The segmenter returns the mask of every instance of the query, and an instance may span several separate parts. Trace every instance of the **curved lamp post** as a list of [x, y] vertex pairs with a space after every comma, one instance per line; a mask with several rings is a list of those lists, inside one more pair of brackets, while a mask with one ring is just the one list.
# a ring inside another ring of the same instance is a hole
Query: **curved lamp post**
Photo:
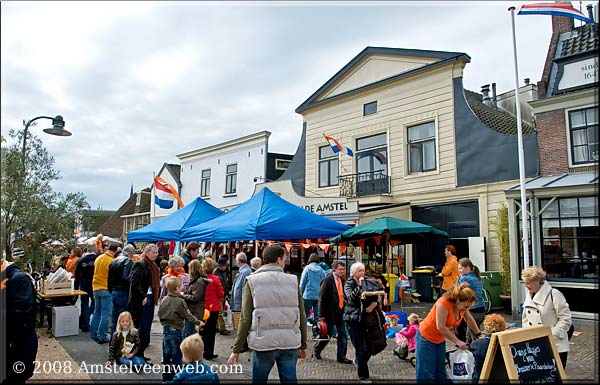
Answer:
[[43, 116], [39, 116], [32, 119], [26, 122], [24, 120], [24, 132], [22, 149], [21, 156], [22, 163], [24, 163], [25, 159], [26, 141], [29, 127], [36, 121], [40, 119], [48, 119], [52, 120], [53, 127], [44, 129], [43, 131], [49, 134], [59, 136], [71, 136], [72, 133], [64, 129], [65, 123], [64, 119], [60, 114], [55, 117]]

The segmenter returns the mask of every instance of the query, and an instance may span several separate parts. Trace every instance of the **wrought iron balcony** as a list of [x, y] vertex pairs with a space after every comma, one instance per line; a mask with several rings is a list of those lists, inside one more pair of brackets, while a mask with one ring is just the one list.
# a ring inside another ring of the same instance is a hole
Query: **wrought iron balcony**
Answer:
[[355, 174], [341, 175], [338, 178], [340, 189], [340, 196], [344, 196], [350, 198], [363, 196], [387, 194], [390, 194], [390, 177], [382, 170], [377, 171], [365, 172]]

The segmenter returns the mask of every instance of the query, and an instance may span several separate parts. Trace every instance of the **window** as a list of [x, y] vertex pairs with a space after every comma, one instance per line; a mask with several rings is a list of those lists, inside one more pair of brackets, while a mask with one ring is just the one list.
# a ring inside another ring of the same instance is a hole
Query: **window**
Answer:
[[571, 151], [572, 163], [575, 165], [593, 162], [599, 160], [598, 147], [598, 115], [596, 107], [570, 111], [568, 115], [571, 146]]
[[417, 173], [430, 171], [434, 171], [436, 167], [435, 140], [435, 123], [433, 122], [426, 123], [410, 127], [408, 127], [408, 141], [409, 173]]
[[599, 276], [599, 263], [600, 241], [597, 235], [599, 231], [597, 202], [595, 197], [573, 197], [552, 200], [548, 199], [540, 199], [539, 206], [542, 211], [540, 216], [542, 232], [542, 250], [543, 266], [550, 278], [557, 278], [597, 280]]
[[290, 160], [276, 159], [275, 165], [275, 169], [280, 170], [286, 170], [288, 167], [291, 161]]
[[357, 181], [356, 190], [358, 196], [385, 194], [389, 193], [389, 179], [387, 171], [388, 160], [387, 147], [387, 133], [384, 133], [376, 135], [357, 139], [356, 147], [357, 171]]
[[364, 116], [376, 113], [377, 111], [377, 101], [372, 102], [368, 103], [367, 103], [363, 105], [363, 116]]
[[206, 169], [201, 171], [201, 189], [200, 196], [202, 197], [206, 197], [210, 196], [210, 189], [211, 171], [210, 169]]
[[323, 146], [319, 148], [319, 187], [327, 187], [334, 186], [338, 185], [339, 165], [339, 159], [338, 155], [333, 152], [331, 146]]
[[237, 164], [230, 164], [232, 165], [227, 165], [226, 172], [226, 184], [225, 193], [228, 194], [235, 194], [236, 192], [237, 176]]

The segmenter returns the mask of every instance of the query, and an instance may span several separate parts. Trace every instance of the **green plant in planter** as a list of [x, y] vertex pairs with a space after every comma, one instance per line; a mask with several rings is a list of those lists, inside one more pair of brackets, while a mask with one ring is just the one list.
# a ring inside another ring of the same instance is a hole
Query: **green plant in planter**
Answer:
[[500, 250], [501, 273], [502, 279], [502, 294], [510, 295], [511, 291], [511, 277], [510, 254], [509, 229], [508, 214], [508, 207], [503, 203], [497, 211], [497, 218], [490, 220], [490, 224], [495, 228], [491, 232], [495, 234], [493, 238], [499, 240]]

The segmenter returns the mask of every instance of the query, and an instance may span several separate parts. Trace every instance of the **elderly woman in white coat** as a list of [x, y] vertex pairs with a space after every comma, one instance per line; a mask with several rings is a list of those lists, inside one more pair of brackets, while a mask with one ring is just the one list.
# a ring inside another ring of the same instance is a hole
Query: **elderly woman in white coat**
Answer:
[[521, 275], [527, 289], [527, 294], [523, 305], [522, 320], [522, 327], [528, 327], [542, 325], [550, 326], [564, 369], [565, 369], [569, 350], [568, 330], [571, 328], [571, 312], [564, 296], [559, 290], [553, 289], [546, 280], [546, 272], [541, 268], [537, 266], [533, 266], [523, 270]]

